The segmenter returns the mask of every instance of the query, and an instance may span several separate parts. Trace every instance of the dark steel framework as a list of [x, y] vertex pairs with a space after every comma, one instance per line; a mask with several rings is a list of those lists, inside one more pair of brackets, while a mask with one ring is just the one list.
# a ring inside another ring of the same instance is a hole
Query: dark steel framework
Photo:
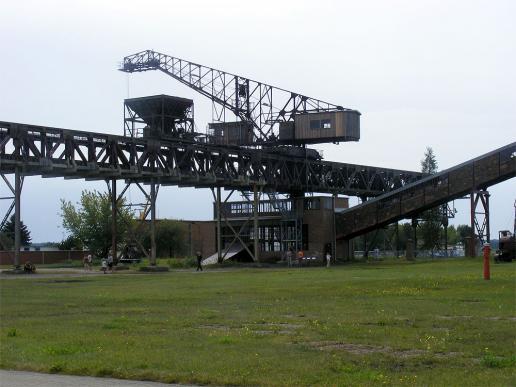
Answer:
[[484, 190], [475, 190], [470, 194], [471, 210], [471, 231], [473, 240], [477, 237], [482, 245], [485, 243], [490, 243], [489, 206], [489, 199], [490, 195], [488, 191]]
[[422, 173], [359, 165], [292, 158], [280, 155], [265, 153], [255, 149], [233, 148], [196, 143], [188, 143], [173, 140], [136, 138], [7, 122], [0, 122], [0, 172], [4, 174], [14, 173], [16, 167], [21, 168], [22, 175], [62, 176], [66, 178], [82, 178], [94, 180], [121, 179], [150, 183], [208, 188], [217, 186], [233, 189], [251, 191], [257, 185], [268, 191], [283, 192], [308, 192], [335, 193], [358, 196], [376, 196], [418, 180], [422, 177]]
[[250, 123], [254, 128], [252, 144], [280, 143], [279, 138], [279, 122], [293, 121], [295, 114], [317, 112], [348, 111], [352, 110], [313, 98], [256, 81], [237, 75], [150, 50], [146, 50], [124, 58], [120, 70], [129, 73], [153, 70], [159, 70], [207, 97], [212, 101], [212, 110], [213, 120], [217, 122], [227, 122], [229, 117], [234, 116], [242, 121]]

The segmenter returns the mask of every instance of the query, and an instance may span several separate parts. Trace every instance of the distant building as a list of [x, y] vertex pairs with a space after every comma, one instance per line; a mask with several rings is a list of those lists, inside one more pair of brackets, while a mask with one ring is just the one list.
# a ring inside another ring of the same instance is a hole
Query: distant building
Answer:
[[59, 251], [59, 248], [55, 244], [47, 242], [42, 242], [44, 243], [33, 243], [27, 246], [22, 246], [21, 249], [23, 251]]

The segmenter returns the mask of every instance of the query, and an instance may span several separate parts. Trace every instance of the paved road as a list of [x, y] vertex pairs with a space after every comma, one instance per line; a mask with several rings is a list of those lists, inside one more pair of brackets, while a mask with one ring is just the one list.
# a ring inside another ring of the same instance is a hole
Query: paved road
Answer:
[[183, 387], [186, 385], [168, 384], [144, 381], [133, 381], [108, 378], [101, 378], [63, 375], [34, 373], [36, 372], [14, 371], [0, 370], [0, 387], [90, 387], [164, 387], [179, 386]]

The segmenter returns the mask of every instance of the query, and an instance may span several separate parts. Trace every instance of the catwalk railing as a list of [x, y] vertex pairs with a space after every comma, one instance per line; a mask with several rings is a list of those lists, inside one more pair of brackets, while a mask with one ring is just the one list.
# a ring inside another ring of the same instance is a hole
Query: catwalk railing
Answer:
[[384, 194], [338, 214], [337, 219], [337, 227], [338, 239], [349, 239], [405, 218], [411, 218], [426, 210], [464, 196], [476, 190], [484, 190], [493, 185], [516, 176], [516, 142], [503, 147], [471, 160], [420, 180], [388, 193]]
[[146, 138], [133, 138], [113, 135], [8, 122], [0, 122], [0, 174], [14, 173], [18, 167], [22, 175], [40, 175], [48, 177], [82, 178], [94, 180], [105, 179], [123, 179], [146, 183], [153, 182], [158, 184], [200, 187], [224, 187], [229, 189], [250, 190], [256, 185], [278, 192], [318, 192], [373, 197], [421, 179], [422, 175], [416, 172], [290, 157], [255, 149], [210, 145], [200, 143]]

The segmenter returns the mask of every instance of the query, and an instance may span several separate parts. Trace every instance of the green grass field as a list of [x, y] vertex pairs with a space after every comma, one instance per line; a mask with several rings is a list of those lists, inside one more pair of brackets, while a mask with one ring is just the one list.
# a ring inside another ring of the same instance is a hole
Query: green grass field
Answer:
[[482, 281], [482, 261], [461, 259], [442, 262], [357, 264], [330, 268], [290, 269], [239, 269], [157, 274], [121, 274], [76, 277], [0, 279], [1, 301], [0, 368], [171, 382], [225, 385], [369, 385], [501, 386], [515, 385], [516, 264], [492, 265], [492, 281]]

